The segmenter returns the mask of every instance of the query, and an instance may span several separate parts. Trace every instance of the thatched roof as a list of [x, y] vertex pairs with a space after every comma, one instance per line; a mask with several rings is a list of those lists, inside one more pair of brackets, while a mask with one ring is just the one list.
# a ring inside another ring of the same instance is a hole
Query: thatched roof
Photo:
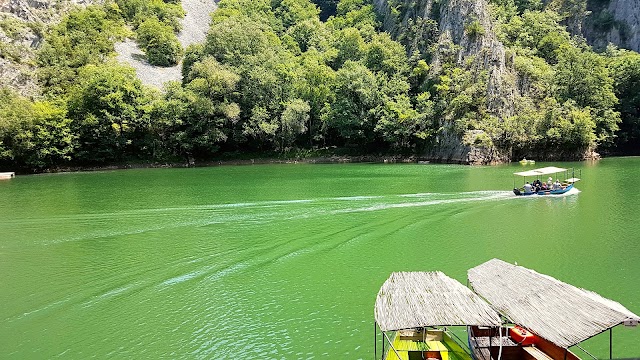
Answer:
[[397, 330], [433, 326], [478, 325], [483, 326], [499, 326], [501, 323], [499, 315], [482, 299], [457, 281], [440, 272], [393, 272], [382, 286], [377, 296], [375, 306], [375, 319], [382, 331]]
[[468, 271], [469, 281], [475, 292], [491, 303], [495, 309], [507, 317], [514, 323], [522, 326], [563, 348], [568, 348], [624, 322], [629, 319], [640, 319], [637, 315], [633, 313], [617, 302], [604, 298], [597, 294], [565, 283], [551, 277], [520, 266], [512, 265], [497, 259], [493, 259]]

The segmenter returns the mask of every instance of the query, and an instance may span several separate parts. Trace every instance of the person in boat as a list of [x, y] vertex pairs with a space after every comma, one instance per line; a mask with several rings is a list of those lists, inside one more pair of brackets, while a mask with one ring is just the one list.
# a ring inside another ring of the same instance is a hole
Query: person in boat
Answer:
[[560, 184], [559, 179], [556, 179], [556, 181], [554, 185], [556, 189], [562, 189], [561, 182]]
[[549, 177], [547, 183], [548, 188], [551, 189], [553, 184], [553, 180], [552, 177]]
[[529, 182], [526, 182], [525, 186], [524, 184], [524, 190], [525, 194], [529, 194], [532, 193], [532, 186]]
[[541, 183], [540, 179], [538, 179], [534, 181], [533, 186], [535, 188], [535, 192], [539, 192], [541, 189]]
[[549, 190], [549, 187], [546, 182], [542, 182], [541, 186], [541, 190], [544, 191]]

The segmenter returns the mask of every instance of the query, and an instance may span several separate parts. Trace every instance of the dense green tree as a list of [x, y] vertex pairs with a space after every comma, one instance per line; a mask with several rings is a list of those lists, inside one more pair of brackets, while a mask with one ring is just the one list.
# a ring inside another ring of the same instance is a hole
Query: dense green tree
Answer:
[[155, 17], [151, 17], [140, 24], [136, 31], [136, 36], [138, 44], [144, 50], [150, 64], [160, 66], [172, 66], [178, 63], [182, 54], [182, 47], [177, 37], [170, 26], [163, 23]]
[[593, 108], [596, 126], [595, 130], [597, 139], [601, 143], [611, 143], [618, 128], [619, 114], [612, 110], [618, 101], [613, 91], [613, 80], [610, 76], [603, 57], [588, 50], [583, 51], [574, 47], [567, 47], [562, 50], [558, 56], [558, 63], [556, 67], [555, 81], [557, 89], [557, 95], [561, 102], [572, 99], [579, 106]]
[[302, 99], [308, 103], [310, 107], [309, 132], [309, 144], [313, 144], [314, 141], [321, 140], [322, 136], [320, 131], [321, 125], [320, 120], [324, 106], [331, 103], [335, 100], [335, 94], [332, 89], [336, 78], [336, 73], [325, 61], [323, 54], [313, 50], [304, 54], [301, 58], [301, 66], [299, 70], [299, 76], [297, 80], [294, 84], [294, 92]]
[[204, 53], [213, 55], [219, 62], [240, 68], [243, 64], [243, 60], [250, 56], [257, 56], [263, 54], [273, 47], [279, 47], [282, 43], [274, 31], [267, 25], [252, 21], [252, 19], [243, 15], [227, 17], [213, 23], [206, 41], [205, 49]]
[[614, 80], [614, 90], [619, 102], [616, 108], [621, 113], [621, 119], [618, 146], [618, 151], [624, 151], [637, 154], [638, 150], [637, 144], [640, 140], [640, 94], [637, 89], [640, 89], [640, 55], [634, 52], [622, 50], [608, 49], [608, 53], [610, 57], [608, 66], [611, 74]]
[[146, 93], [132, 68], [126, 67], [113, 62], [109, 62], [101, 65], [88, 65], [80, 69], [77, 84], [71, 92], [68, 105], [69, 117], [73, 122], [71, 127], [79, 137], [77, 159], [84, 162], [99, 163], [124, 160], [126, 157], [134, 155], [140, 150], [140, 134], [146, 132], [150, 121], [147, 107], [150, 101], [150, 96]]
[[191, 44], [186, 48], [184, 57], [182, 63], [182, 68], [181, 72], [184, 84], [186, 84], [186, 80], [188, 77], [192, 67], [195, 62], [204, 57], [204, 44]]
[[222, 102], [231, 100], [237, 85], [240, 79], [238, 75], [221, 64], [211, 56], [206, 56], [201, 60], [193, 64], [192, 68], [186, 79], [188, 88], [203, 96], [207, 97], [213, 100]]
[[255, 22], [269, 27], [274, 31], [280, 33], [285, 30], [281, 20], [275, 14], [275, 10], [272, 6], [271, 0], [226, 0], [219, 3], [219, 8], [214, 12], [212, 16], [215, 24], [223, 21], [229, 18], [235, 18], [248, 17], [251, 22]]
[[372, 4], [365, 0], [341, 0], [337, 6], [337, 16], [330, 18], [328, 21], [329, 26], [335, 29], [343, 29], [349, 27], [357, 28], [362, 31], [373, 33], [373, 31], [378, 25], [375, 13]]
[[180, 4], [176, 1], [148, 0], [116, 0], [117, 5], [122, 12], [123, 17], [136, 28], [150, 17], [155, 17], [167, 25], [171, 26], [174, 31], [180, 31], [180, 20], [185, 14]]
[[290, 28], [287, 32], [296, 42], [301, 52], [305, 52], [312, 48], [322, 51], [327, 51], [331, 46], [333, 39], [330, 33], [323, 23], [316, 18], [312, 18], [300, 22]]
[[360, 63], [348, 60], [336, 73], [335, 92], [335, 101], [327, 106], [323, 119], [325, 129], [333, 138], [337, 135], [347, 143], [364, 145], [373, 139], [373, 130], [376, 124], [373, 110], [380, 104], [381, 96], [376, 77], [373, 72]]
[[337, 55], [334, 61], [334, 68], [339, 68], [347, 61], [357, 61], [361, 59], [365, 56], [366, 52], [365, 42], [359, 30], [352, 28], [347, 28], [335, 32], [335, 41], [334, 46], [337, 51]]
[[[535, 153], [540, 158], [572, 158], [613, 141], [622, 112], [622, 139], [630, 144], [638, 139], [638, 98], [635, 93], [640, 77], [639, 55], [610, 49], [604, 57], [569, 35], [564, 22], [573, 0], [554, 0], [545, 4], [539, 0], [492, 0], [492, 12], [498, 22], [498, 36], [507, 47], [507, 66], [516, 71], [513, 116], [503, 116], [488, 104], [494, 101], [489, 74], [477, 67], [477, 58], [458, 59], [460, 47], [452, 42], [438, 43], [438, 24], [432, 19], [413, 19], [398, 27], [398, 42], [381, 29], [369, 0], [316, 1], [304, 0], [221, 0], [205, 43], [189, 46], [184, 57], [181, 82], [167, 83], [163, 94], [142, 87], [133, 69], [111, 62], [114, 42], [129, 34], [123, 19], [133, 28], [151, 63], [171, 66], [179, 61], [182, 50], [175, 36], [183, 12], [177, 0], [118, 0], [113, 3], [73, 11], [45, 35], [45, 43], [38, 56], [39, 71], [48, 101], [32, 101], [0, 91], [0, 162], [13, 162], [30, 169], [51, 168], [63, 163], [100, 164], [138, 159], [161, 161], [208, 159], [226, 151], [288, 151], [299, 147], [342, 146], [354, 152], [395, 152], [416, 155], [447, 137], [456, 136], [469, 146], [489, 148], [516, 156]], [[486, 36], [472, 19], [465, 25], [468, 36]], [[323, 7], [337, 5], [325, 23], [320, 20], [318, 4]], [[409, 9], [401, 4], [392, 4], [392, 15], [403, 16]], [[427, 64], [437, 54], [437, 67]]]
[[409, 69], [407, 56], [404, 48], [400, 43], [393, 41], [387, 33], [383, 33], [379, 35], [375, 35], [366, 48], [365, 61], [366, 67], [375, 72], [382, 73], [388, 76], [392, 76], [395, 74], [407, 75]]
[[569, 100], [560, 107], [553, 107], [546, 115], [543, 122], [540, 125], [546, 130], [545, 139], [546, 145], [557, 151], [571, 151], [575, 149], [583, 151], [591, 148], [595, 144], [596, 138], [594, 131], [596, 124], [589, 109], [578, 107], [573, 100]]
[[429, 93], [425, 93], [419, 98], [420, 108], [423, 112], [417, 110], [413, 105], [410, 98], [406, 94], [402, 94], [390, 99], [386, 99], [383, 105], [378, 108], [379, 114], [379, 119], [376, 124], [375, 131], [380, 133], [383, 139], [390, 144], [393, 149], [400, 150], [407, 150], [417, 145], [418, 147], [423, 146], [424, 141], [428, 139], [432, 134], [430, 118], [432, 115], [432, 102], [429, 101]]
[[0, 163], [11, 163], [25, 169], [32, 170], [42, 170], [70, 162], [75, 146], [75, 137], [70, 128], [70, 121], [66, 116], [66, 110], [50, 102], [37, 102], [33, 103], [5, 89], [0, 89]]
[[39, 78], [47, 91], [54, 94], [64, 93], [77, 78], [77, 69], [88, 64], [98, 64], [104, 62], [114, 51], [114, 42], [122, 39], [128, 34], [123, 22], [120, 18], [118, 9], [110, 6], [101, 7], [97, 6], [89, 6], [83, 9], [72, 10], [60, 23], [52, 28], [46, 35], [44, 43], [38, 54]]
[[279, 135], [280, 150], [285, 151], [293, 145], [298, 136], [306, 132], [308, 127], [308, 123], [310, 116], [310, 107], [307, 102], [300, 99], [293, 99], [286, 104], [280, 118]]
[[543, 58], [551, 63], [555, 63], [561, 47], [565, 47], [570, 46], [570, 35], [560, 23], [561, 17], [555, 12], [549, 10], [545, 11], [531, 11], [527, 10], [520, 16], [514, 16], [506, 23], [501, 27], [502, 39], [507, 45], [520, 49], [524, 55], [534, 55]]
[[308, 0], [273, 0], [272, 5], [276, 4], [275, 16], [282, 20], [284, 28], [288, 28], [308, 19], [317, 19], [320, 11], [313, 3]]
[[247, 109], [248, 118], [243, 124], [243, 133], [257, 140], [271, 144], [275, 144], [276, 140], [275, 136], [279, 127], [278, 120], [281, 113], [284, 109], [284, 104], [294, 96], [293, 90], [296, 83], [296, 71], [286, 66], [296, 66], [279, 57], [278, 53], [273, 52], [260, 63], [252, 63], [251, 67], [244, 72], [240, 84], [240, 104], [242, 109]]

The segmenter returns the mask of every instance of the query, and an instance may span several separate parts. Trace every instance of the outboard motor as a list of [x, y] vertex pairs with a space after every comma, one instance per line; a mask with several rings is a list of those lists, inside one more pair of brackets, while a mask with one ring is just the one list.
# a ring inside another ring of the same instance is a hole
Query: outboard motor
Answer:
[[517, 188], [514, 188], [513, 191], [515, 195], [518, 195], [516, 196], [522, 195], [521, 191]]

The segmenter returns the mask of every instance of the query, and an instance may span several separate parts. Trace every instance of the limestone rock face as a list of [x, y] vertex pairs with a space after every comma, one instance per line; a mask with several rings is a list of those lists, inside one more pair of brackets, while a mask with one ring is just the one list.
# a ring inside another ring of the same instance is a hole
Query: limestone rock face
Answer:
[[[517, 76], [513, 67], [513, 59], [507, 55], [504, 45], [495, 36], [495, 28], [490, 15], [487, 0], [447, 0], [443, 1], [425, 0], [375, 0], [376, 11], [382, 16], [385, 29], [397, 37], [405, 26], [420, 19], [433, 19], [438, 25], [438, 36], [432, 56], [430, 66], [431, 75], [436, 76], [442, 69], [442, 64], [453, 59], [457, 65], [477, 75], [484, 71], [487, 75], [486, 99], [489, 112], [499, 118], [513, 116], [518, 92], [516, 85]], [[445, 129], [438, 137], [436, 146], [425, 156], [437, 161], [479, 164], [488, 164], [509, 161], [509, 155], [493, 147], [484, 147], [469, 145], [475, 143], [463, 140], [478, 137], [476, 129], [461, 136], [451, 130], [453, 119], [442, 119], [440, 125]]]
[[605, 8], [598, 8], [588, 9], [592, 12], [585, 21], [585, 25], [583, 28], [584, 35], [590, 44], [597, 49], [601, 49], [606, 48], [607, 44], [612, 43], [619, 47], [628, 49], [640, 52], [640, 0], [610, 0]]
[[34, 29], [41, 29], [60, 20], [63, 14], [74, 5], [87, 5], [101, 2], [101, 0], [0, 0], [0, 22], [11, 25], [10, 30], [0, 25], [0, 86], [9, 87], [28, 97], [38, 96], [39, 90], [35, 74], [35, 63], [36, 51], [42, 40], [42, 35]]

